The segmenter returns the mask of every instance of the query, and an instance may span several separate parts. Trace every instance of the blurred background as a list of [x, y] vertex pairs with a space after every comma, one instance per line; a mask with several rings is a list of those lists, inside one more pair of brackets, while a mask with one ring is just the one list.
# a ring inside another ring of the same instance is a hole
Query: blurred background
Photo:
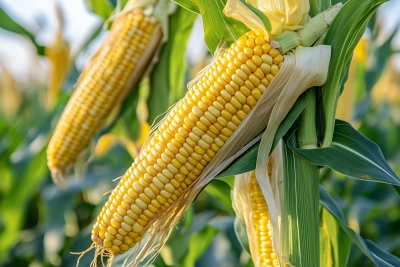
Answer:
[[[123, 114], [107, 131], [98, 134], [67, 177], [70, 184], [66, 190], [59, 189], [52, 182], [46, 162], [46, 147], [53, 129], [72, 92], [81, 71], [107, 34], [103, 27], [105, 17], [90, 0], [0, 0], [0, 266], [10, 267], [27, 266], [75, 266], [78, 256], [69, 253], [83, 251], [91, 245], [90, 230], [107, 197], [102, 194], [114, 188], [118, 181], [112, 181], [124, 173], [140, 150], [154, 118], [185, 94], [186, 84], [212, 59], [204, 43], [201, 18], [193, 15], [184, 60], [183, 78], [174, 87], [168, 88], [168, 98], [155, 97], [148, 78], [142, 82], [136, 95], [132, 97]], [[354, 54], [347, 83], [339, 104], [337, 117], [351, 122], [363, 134], [380, 146], [385, 158], [400, 177], [400, 15], [400, 0], [393, 0], [382, 5], [370, 23]], [[219, 195], [229, 195], [229, 188], [215, 181], [203, 191], [187, 213], [186, 218], [172, 236], [156, 261], [155, 266], [251, 266], [248, 254], [243, 251], [235, 235], [233, 225], [234, 220], [230, 200]], [[400, 257], [400, 200], [390, 186], [348, 179], [326, 168], [321, 170], [321, 184], [342, 207], [349, 225], [366, 239], [370, 239], [386, 251]], [[349, 267], [374, 266], [354, 245], [350, 254]], [[80, 266], [88, 266], [93, 256], [93, 251], [82, 258]], [[109, 0], [110, 5], [115, 5], [116, 1]], [[94, 159], [87, 164], [89, 157]]]

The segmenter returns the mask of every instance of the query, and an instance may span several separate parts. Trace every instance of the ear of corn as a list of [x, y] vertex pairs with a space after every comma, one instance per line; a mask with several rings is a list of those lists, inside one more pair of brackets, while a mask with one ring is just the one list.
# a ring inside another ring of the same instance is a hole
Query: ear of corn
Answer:
[[[249, 184], [249, 192], [253, 215], [252, 213], [252, 218], [254, 223], [255, 229], [254, 228], [256, 244], [255, 245], [258, 253], [258, 257], [259, 261], [256, 265], [257, 266], [279, 267], [279, 262], [277, 256], [274, 251], [272, 241], [272, 234], [269, 216], [268, 211], [268, 206], [258, 183], [255, 175], [255, 171], [251, 171], [251, 181]], [[269, 177], [271, 177], [271, 171], [272, 167], [271, 164], [268, 164], [268, 169]]]
[[70, 52], [70, 47], [68, 42], [62, 38], [62, 34], [64, 27], [63, 18], [62, 13], [60, 7], [56, 4], [56, 11], [58, 22], [58, 26], [57, 35], [54, 43], [45, 49], [45, 55], [49, 58], [50, 62], [50, 71], [48, 88], [48, 96], [47, 103], [48, 107], [51, 107], [56, 99], [61, 86], [65, 75], [68, 69]]
[[113, 254], [123, 253], [140, 241], [146, 230], [150, 227], [153, 220], [167, 210], [190, 185], [194, 182], [221, 147], [230, 137], [242, 121], [255, 105], [283, 64], [283, 56], [266, 42], [265, 36], [261, 33], [249, 32], [232, 45], [228, 51], [216, 61], [206, 73], [171, 111], [159, 128], [114, 189], [98, 217], [92, 231], [92, 240], [100, 247], [105, 249]]
[[57, 173], [63, 172], [74, 162], [78, 155], [90, 141], [96, 130], [102, 125], [117, 101], [124, 97], [138, 79], [151, 58], [162, 36], [161, 28], [155, 16], [146, 14], [138, 7], [132, 11], [123, 13], [115, 21], [107, 38], [89, 65], [82, 74], [77, 86], [62, 115], [53, 134], [47, 150], [48, 165], [53, 174], [53, 178], [57, 179]]

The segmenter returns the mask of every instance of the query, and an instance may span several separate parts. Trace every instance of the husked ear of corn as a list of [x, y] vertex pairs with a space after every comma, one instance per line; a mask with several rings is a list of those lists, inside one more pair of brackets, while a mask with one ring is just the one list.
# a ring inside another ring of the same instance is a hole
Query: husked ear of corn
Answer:
[[122, 100], [137, 81], [148, 64], [160, 42], [162, 35], [161, 27], [156, 17], [146, 9], [136, 8], [131, 11], [122, 13], [115, 20], [108, 36], [90, 63], [85, 69], [80, 78], [76, 88], [60, 118], [49, 144], [47, 152], [48, 165], [52, 172], [54, 180], [60, 182], [61, 175], [76, 159], [78, 155], [88, 144], [96, 131], [104, 122], [117, 102]]
[[215, 61], [205, 74], [189, 91], [186, 95], [172, 110], [122, 178], [110, 196], [98, 217], [92, 231], [92, 239], [98, 247], [115, 255], [123, 253], [140, 241], [155, 219], [160, 217], [197, 178], [212, 159], [237, 128], [241, 122], [256, 104], [284, 62], [283, 56], [266, 42], [267, 38], [260, 32], [249, 32], [237, 40], [219, 59]]
[[[270, 221], [268, 211], [268, 206], [262, 192], [255, 175], [255, 171], [251, 171], [251, 181], [248, 187], [251, 202], [252, 210], [252, 217], [254, 225], [255, 241], [255, 246], [257, 250], [259, 261], [257, 266], [279, 267], [279, 262], [276, 254], [273, 248], [272, 239], [272, 234]], [[268, 168], [269, 177], [271, 177], [271, 171], [272, 167], [269, 163]]]

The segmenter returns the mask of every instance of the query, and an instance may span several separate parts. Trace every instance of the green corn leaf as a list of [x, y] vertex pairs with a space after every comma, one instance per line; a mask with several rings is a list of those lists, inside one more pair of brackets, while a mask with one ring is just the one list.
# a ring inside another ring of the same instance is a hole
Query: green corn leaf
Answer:
[[239, 242], [245, 251], [246, 251], [251, 255], [249, 243], [249, 239], [248, 239], [246, 226], [244, 222], [238, 217], [235, 217], [234, 223], [234, 227], [235, 233], [237, 237]]
[[336, 171], [352, 178], [369, 181], [385, 183], [400, 186], [400, 178], [394, 172], [387, 163], [379, 147], [352, 127], [349, 123], [340, 120], [336, 120], [335, 128], [331, 147], [316, 149], [300, 149], [296, 147], [296, 127], [292, 127], [287, 133], [284, 138], [285, 143], [296, 153], [303, 158], [313, 164], [320, 166], [326, 166]]
[[324, 229], [320, 227], [319, 230], [320, 251], [320, 267], [330, 267], [332, 262], [331, 253], [330, 241], [328, 236]]
[[323, 147], [329, 147], [331, 144], [334, 127], [337, 102], [347, 75], [348, 71], [345, 67], [350, 61], [354, 49], [364, 33], [369, 20], [381, 4], [388, 0], [366, 0], [362, 1], [356, 0], [349, 0], [343, 7], [337, 15], [329, 29], [325, 39], [324, 44], [332, 46], [332, 55], [330, 63], [328, 77], [322, 89], [323, 110], [325, 119], [325, 124], [323, 136]]
[[292, 151], [284, 144], [283, 149], [284, 203], [281, 219], [282, 247], [282, 254], [287, 257], [294, 266], [319, 266], [319, 205], [318, 201], [319, 185], [319, 171], [318, 167], [309, 163]]
[[227, 43], [229, 46], [235, 42], [235, 41], [249, 30], [243, 23], [227, 16], [222, 12], [226, 4], [226, 0], [198, 0], [197, 3], [200, 10], [200, 13], [202, 16], [205, 39], [205, 42], [210, 52], [213, 54], [220, 43], [222, 39], [226, 39]]
[[[260, 142], [257, 142], [244, 153], [228, 166], [223, 172], [219, 174], [216, 178], [231, 176], [251, 171], [255, 169], [256, 165], [257, 154]], [[299, 97], [285, 118], [281, 123], [275, 135], [274, 141], [271, 149], [271, 153], [279, 142], [280, 140], [286, 133], [303, 110], [307, 104], [310, 98], [310, 94], [307, 90]]]
[[364, 240], [361, 236], [352, 229], [348, 227], [345, 221], [344, 216], [339, 206], [329, 195], [323, 188], [324, 187], [320, 186], [320, 203], [331, 215], [335, 217], [336, 221], [343, 230], [360, 249], [364, 254], [368, 257], [379, 267], [389, 267], [400, 266], [400, 259], [384, 251], [377, 246], [372, 242], [368, 240]]
[[214, 238], [219, 231], [210, 225], [206, 225], [202, 230], [192, 235], [190, 238], [188, 246], [188, 251], [184, 257], [181, 262], [181, 266], [190, 267], [194, 267], [196, 262], [203, 254], [210, 245]]
[[197, 14], [200, 14], [200, 10], [196, 3], [194, 1], [190, 0], [176, 0], [172, 2], [174, 2], [179, 5], [188, 10]]
[[37, 44], [35, 40], [35, 36], [15, 21], [0, 7], [0, 28], [28, 37], [32, 42], [35, 45], [37, 52], [38, 55], [44, 55], [44, 47], [40, 45]]
[[174, 14], [169, 17], [169, 33], [168, 40], [163, 46], [159, 55], [159, 60], [155, 65], [150, 75], [150, 93], [148, 99], [149, 115], [148, 120], [149, 124], [152, 124], [155, 118], [164, 112], [167, 111], [170, 106], [172, 100], [176, 100], [176, 98], [182, 90], [184, 79], [184, 57], [186, 45], [194, 21], [197, 16], [193, 13], [188, 11], [181, 7], [178, 7]]
[[[347, 234], [340, 226], [334, 216], [328, 212], [323, 208], [321, 208], [321, 213], [322, 227], [327, 238], [324, 242], [328, 242], [327, 247], [329, 247], [329, 251], [324, 251], [324, 257], [321, 258], [320, 265], [322, 267], [338, 267], [347, 266], [347, 262], [349, 257], [351, 245], [351, 239]], [[321, 257], [324, 245], [320, 242], [320, 255]], [[321, 235], [320, 238], [321, 241]]]
[[86, 3], [89, 9], [90, 10], [100, 16], [103, 20], [107, 20], [111, 15], [114, 9], [113, 5], [108, 1], [106, 0], [86, 0]]
[[235, 213], [232, 207], [231, 192], [231, 187], [225, 182], [217, 179], [213, 179], [205, 188], [205, 191], [218, 200], [231, 214], [235, 214]]

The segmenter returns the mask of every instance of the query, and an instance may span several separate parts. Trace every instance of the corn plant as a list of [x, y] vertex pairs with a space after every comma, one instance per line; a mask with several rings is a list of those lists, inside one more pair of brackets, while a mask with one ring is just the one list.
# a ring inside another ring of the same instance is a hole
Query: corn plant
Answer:
[[[0, 135], [4, 142], [0, 142], [0, 162], [6, 186], [1, 189], [0, 260], [7, 266], [38, 263], [49, 266], [101, 265], [106, 259], [111, 266], [140, 266], [149, 261], [156, 266], [217, 266], [229, 263], [236, 266], [364, 266], [372, 263], [378, 266], [400, 266], [396, 245], [379, 247], [367, 238], [368, 232], [356, 230], [354, 221], [347, 222], [342, 210], [350, 212], [344, 202], [355, 199], [365, 205], [356, 194], [349, 195], [342, 187], [356, 182], [358, 188], [367, 183], [375, 190], [391, 196], [392, 203], [398, 203], [399, 178], [389, 166], [378, 146], [344, 121], [335, 119], [337, 103], [346, 82], [353, 51], [378, 7], [385, 1], [351, 0], [343, 5], [332, 5], [330, 1], [298, 1], [296, 7], [286, 6], [294, 12], [289, 20], [275, 5], [254, 1], [178, 0], [179, 7], [159, 9], [152, 1], [147, 8], [133, 8], [135, 1], [87, 1], [88, 7], [102, 18], [110, 32], [104, 44], [81, 75], [74, 93], [67, 90], [78, 78], [76, 70], [65, 76], [57, 97], [50, 95], [55, 108], [48, 110], [23, 95], [23, 104], [15, 116], [20, 120], [13, 127], [11, 115], [1, 116]], [[205, 42], [213, 58], [211, 63], [189, 82], [183, 58], [187, 39], [197, 15], [202, 17]], [[98, 145], [94, 157], [83, 173], [77, 172], [78, 180], [69, 179], [70, 185], [63, 190], [54, 186], [46, 166], [46, 139], [55, 127], [55, 132], [47, 149], [49, 165], [68, 177], [67, 169], [92, 139]], [[46, 50], [36, 43], [34, 36], [5, 14], [0, 19], [0, 27], [20, 33], [32, 40], [39, 54], [44, 55]], [[141, 45], [153, 31], [150, 21], [161, 27], [153, 47]], [[132, 56], [130, 48], [157, 54], [155, 62], [144, 61], [139, 54]], [[112, 62], [113, 57], [143, 64], [135, 73], [133, 65]], [[362, 98], [354, 112], [356, 118], [362, 118], [366, 113]], [[147, 128], [157, 116], [165, 112], [166, 116], [150, 130], [146, 141]], [[101, 114], [92, 114], [103, 99], [108, 99]], [[388, 224], [395, 224], [397, 220], [394, 204]], [[229, 241], [231, 252], [224, 252], [220, 240]], [[24, 140], [23, 135], [34, 127], [40, 130]], [[104, 95], [110, 85], [115, 96]], [[363, 196], [375, 200], [372, 193], [362, 192]], [[130, 36], [131, 47], [127, 48], [124, 42]], [[380, 246], [387, 239], [374, 238]], [[55, 167], [60, 158], [67, 163]], [[188, 90], [185, 95], [182, 89], [188, 81]], [[135, 78], [126, 80], [133, 70]], [[389, 191], [386, 184], [390, 184], [395, 190]], [[87, 248], [95, 248], [95, 252], [88, 253]], [[37, 115], [30, 121], [29, 113]], [[366, 132], [372, 137], [373, 128]], [[333, 178], [334, 172], [342, 178]], [[391, 228], [390, 234], [399, 232]]]

